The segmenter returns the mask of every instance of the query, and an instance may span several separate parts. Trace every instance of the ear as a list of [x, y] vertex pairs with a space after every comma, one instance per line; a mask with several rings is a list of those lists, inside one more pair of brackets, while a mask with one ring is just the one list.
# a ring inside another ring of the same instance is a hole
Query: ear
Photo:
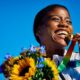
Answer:
[[43, 35], [41, 31], [38, 31], [36, 34], [36, 35], [39, 39], [41, 43], [42, 45], [44, 41], [45, 41]]
[[45, 25], [40, 25], [42, 26], [39, 26], [36, 32], [36, 36], [40, 38], [43, 37], [45, 30], [46, 30]]
[[40, 37], [40, 32], [39, 30], [36, 34], [37, 37]]
[[42, 29], [43, 31], [42, 27], [43, 28], [42, 26], [38, 26], [38, 28], [36, 32], [36, 36], [39, 37], [42, 35]]

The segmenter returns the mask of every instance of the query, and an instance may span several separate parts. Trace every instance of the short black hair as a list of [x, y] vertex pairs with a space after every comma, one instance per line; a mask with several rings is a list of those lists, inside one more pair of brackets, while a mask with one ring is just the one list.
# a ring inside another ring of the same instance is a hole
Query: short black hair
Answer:
[[33, 29], [34, 35], [38, 43], [39, 42], [40, 44], [40, 40], [39, 37], [35, 34], [38, 32], [39, 28], [39, 26], [40, 28], [43, 23], [43, 19], [50, 11], [56, 9], [54, 8], [59, 8], [60, 7], [65, 9], [65, 11], [66, 9], [70, 17], [70, 15], [68, 9], [64, 6], [62, 5], [57, 4], [53, 4], [51, 5], [50, 5], [44, 8], [40, 11], [39, 11], [35, 17], [34, 22]]

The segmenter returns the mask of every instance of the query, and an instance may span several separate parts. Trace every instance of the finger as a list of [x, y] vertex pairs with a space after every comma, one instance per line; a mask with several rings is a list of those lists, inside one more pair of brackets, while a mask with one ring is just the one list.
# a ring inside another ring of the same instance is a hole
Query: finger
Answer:
[[74, 37], [75, 40], [80, 41], [80, 33], [77, 33]]

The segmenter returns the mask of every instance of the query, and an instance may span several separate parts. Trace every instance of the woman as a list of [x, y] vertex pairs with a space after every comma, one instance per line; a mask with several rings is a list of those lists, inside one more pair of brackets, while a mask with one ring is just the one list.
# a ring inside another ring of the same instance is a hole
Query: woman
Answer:
[[[68, 46], [71, 36], [73, 32], [72, 22], [71, 21], [69, 12], [67, 8], [61, 5], [50, 5], [43, 9], [36, 15], [34, 23], [34, 34], [36, 39], [39, 43], [40, 45], [44, 45], [46, 49], [46, 53], [47, 57], [49, 57], [55, 61], [57, 65], [58, 66], [62, 60], [66, 52], [65, 47]], [[65, 68], [61, 74], [60, 72], [60, 75], [59, 80], [79, 80], [80, 78], [80, 67], [74, 67], [74, 68], [70, 66], [68, 66], [67, 68], [66, 66], [66, 70]], [[70, 61], [80, 60], [79, 58], [80, 58], [79, 54], [73, 53], [70, 59]], [[77, 42], [78, 41], [80, 40], [80, 33], [77, 33], [74, 38]], [[67, 38], [67, 36], [70, 36], [70, 38]]]

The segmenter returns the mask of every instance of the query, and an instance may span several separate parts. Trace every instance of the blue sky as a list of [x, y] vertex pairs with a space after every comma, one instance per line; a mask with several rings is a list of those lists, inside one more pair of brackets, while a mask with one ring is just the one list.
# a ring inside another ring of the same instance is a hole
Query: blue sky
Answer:
[[[0, 64], [5, 60], [4, 57], [6, 53], [10, 53], [13, 56], [19, 55], [20, 51], [21, 53], [21, 48], [29, 48], [31, 44], [32, 44], [36, 46], [38, 45], [38, 44], [35, 39], [33, 33], [33, 24], [34, 18], [38, 11], [39, 11], [46, 6], [52, 4], [61, 4], [65, 6], [69, 9], [71, 16], [72, 21], [74, 30], [74, 33], [79, 32], [80, 32], [79, 19], [80, 19], [80, 8], [79, 10], [80, 4], [80, 0], [0, 0]], [[78, 47], [76, 44], [75, 51], [78, 51]], [[3, 75], [0, 75], [1, 79], [3, 80]]]

